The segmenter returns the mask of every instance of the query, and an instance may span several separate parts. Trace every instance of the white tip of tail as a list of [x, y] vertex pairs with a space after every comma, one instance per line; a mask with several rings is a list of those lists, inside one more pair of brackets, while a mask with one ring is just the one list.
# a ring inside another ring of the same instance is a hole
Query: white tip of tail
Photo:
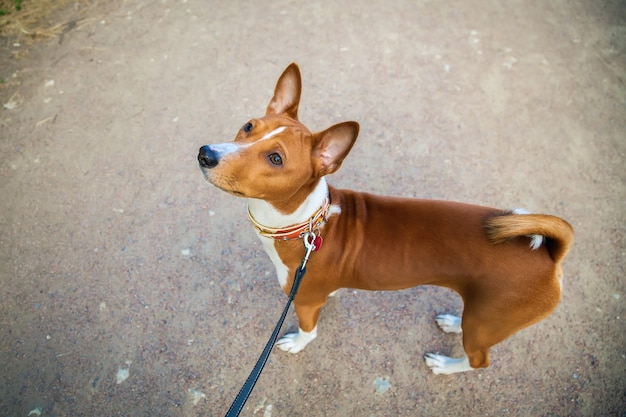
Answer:
[[544, 241], [544, 237], [541, 235], [530, 235], [531, 242], [530, 243], [530, 247], [532, 250], [536, 250], [540, 248]]
[[[540, 235], [529, 235], [530, 241], [530, 245], [531, 250], [535, 250], [539, 249], [544, 242], [544, 236]], [[517, 208], [512, 210], [512, 213], [518, 215], [526, 215], [531, 213], [522, 208]]]

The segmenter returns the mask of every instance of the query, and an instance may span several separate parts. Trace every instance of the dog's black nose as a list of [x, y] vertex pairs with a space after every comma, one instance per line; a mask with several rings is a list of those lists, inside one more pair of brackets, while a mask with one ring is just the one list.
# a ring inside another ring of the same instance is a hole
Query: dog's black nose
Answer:
[[218, 165], [219, 160], [216, 153], [206, 144], [199, 149], [198, 160], [201, 167], [208, 168], [212, 168]]

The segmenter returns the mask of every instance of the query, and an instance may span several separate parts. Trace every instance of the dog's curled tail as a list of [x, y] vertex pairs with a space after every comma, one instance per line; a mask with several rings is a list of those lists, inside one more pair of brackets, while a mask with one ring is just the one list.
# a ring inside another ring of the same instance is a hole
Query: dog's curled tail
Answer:
[[[524, 236], [528, 236], [532, 238], [543, 236], [549, 253], [555, 263], [560, 263], [567, 253], [572, 243], [574, 234], [573, 229], [569, 223], [558, 217], [550, 215], [538, 214], [516, 214], [516, 212], [505, 212], [500, 215], [494, 216], [487, 219], [485, 225], [486, 231], [488, 236], [491, 241], [497, 244], [513, 238]], [[540, 246], [541, 239], [538, 245], [531, 244], [534, 250]]]

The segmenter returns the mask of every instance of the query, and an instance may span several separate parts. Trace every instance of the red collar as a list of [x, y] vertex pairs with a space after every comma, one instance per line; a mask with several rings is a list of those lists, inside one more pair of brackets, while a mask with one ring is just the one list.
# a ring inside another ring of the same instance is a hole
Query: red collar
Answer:
[[300, 238], [306, 232], [314, 231], [318, 229], [327, 221], [330, 205], [330, 201], [328, 197], [326, 197], [321, 207], [306, 221], [283, 228], [273, 228], [262, 225], [254, 219], [248, 207], [248, 215], [254, 228], [258, 231], [260, 235], [278, 240], [288, 240]]

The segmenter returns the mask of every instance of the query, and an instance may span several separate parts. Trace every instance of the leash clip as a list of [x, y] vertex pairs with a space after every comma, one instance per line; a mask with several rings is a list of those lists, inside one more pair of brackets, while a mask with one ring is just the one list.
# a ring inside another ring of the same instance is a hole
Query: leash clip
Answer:
[[307, 263], [310, 255], [316, 248], [315, 242], [317, 237], [314, 231], [308, 231], [303, 234], [303, 241], [306, 252], [301, 265], [301, 268], [303, 271]]

